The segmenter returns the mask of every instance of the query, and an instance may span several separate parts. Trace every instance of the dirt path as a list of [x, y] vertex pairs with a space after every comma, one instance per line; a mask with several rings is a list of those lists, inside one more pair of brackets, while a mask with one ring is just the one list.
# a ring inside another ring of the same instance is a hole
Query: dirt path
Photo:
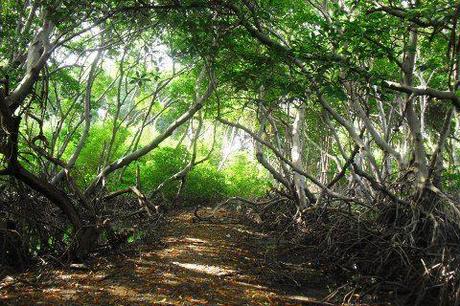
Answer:
[[162, 228], [163, 234], [162, 242], [155, 246], [144, 246], [140, 252], [135, 255], [120, 255], [97, 259], [88, 270], [79, 271], [67, 269], [49, 271], [41, 274], [35, 272], [18, 276], [4, 280], [0, 287], [0, 304], [15, 305], [205, 305], [324, 305], [316, 301], [328, 294], [322, 288], [321, 276], [314, 268], [306, 281], [308, 290], [300, 291], [295, 285], [297, 281], [291, 278], [298, 266], [283, 263], [275, 267], [266, 260], [268, 246], [273, 243], [273, 239], [244, 225], [231, 222], [232, 218], [227, 212], [222, 212], [227, 223], [192, 223], [193, 213], [185, 212], [172, 217], [172, 221]]

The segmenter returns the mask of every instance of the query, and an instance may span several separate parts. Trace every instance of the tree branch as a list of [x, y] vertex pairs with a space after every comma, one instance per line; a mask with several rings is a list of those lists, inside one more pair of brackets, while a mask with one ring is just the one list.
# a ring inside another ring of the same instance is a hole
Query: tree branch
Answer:
[[397, 91], [413, 95], [418, 96], [426, 95], [440, 100], [450, 100], [457, 109], [460, 109], [460, 99], [454, 92], [437, 90], [429, 87], [424, 86], [414, 87], [390, 81], [384, 81], [383, 84], [384, 87]]

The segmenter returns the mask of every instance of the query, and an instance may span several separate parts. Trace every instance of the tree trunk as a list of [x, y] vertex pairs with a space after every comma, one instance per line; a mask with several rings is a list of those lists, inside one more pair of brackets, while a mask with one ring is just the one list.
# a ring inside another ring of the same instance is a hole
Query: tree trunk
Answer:
[[[302, 144], [301, 137], [305, 119], [305, 112], [306, 106], [303, 102], [296, 111], [296, 116], [292, 128], [292, 143], [291, 156], [292, 162], [295, 166], [303, 171], [302, 152], [303, 147]], [[305, 190], [305, 181], [306, 181], [304, 176], [296, 172], [294, 175], [294, 183], [298, 200], [298, 209], [301, 211], [307, 207], [307, 200]]]

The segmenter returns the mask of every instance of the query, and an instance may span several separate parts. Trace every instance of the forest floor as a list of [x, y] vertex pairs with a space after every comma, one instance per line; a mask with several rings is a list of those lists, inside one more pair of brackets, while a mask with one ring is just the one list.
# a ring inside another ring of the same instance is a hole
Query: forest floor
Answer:
[[286, 248], [288, 254], [272, 251], [279, 242], [276, 238], [243, 223], [229, 211], [221, 210], [214, 222], [194, 222], [193, 212], [180, 212], [169, 216], [168, 222], [159, 228], [160, 242], [139, 247], [135, 252], [119, 252], [115, 255], [96, 257], [82, 269], [63, 268], [33, 271], [7, 277], [0, 281], [0, 304], [13, 305], [207, 305], [334, 305], [320, 301], [331, 292], [326, 286], [330, 281], [312, 262], [312, 253], [292, 257], [292, 248]]

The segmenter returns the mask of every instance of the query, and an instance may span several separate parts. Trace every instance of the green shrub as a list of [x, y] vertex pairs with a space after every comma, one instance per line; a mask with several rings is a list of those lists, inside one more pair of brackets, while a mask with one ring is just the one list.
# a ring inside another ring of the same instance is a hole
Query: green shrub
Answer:
[[447, 171], [444, 172], [442, 177], [443, 187], [446, 191], [453, 192], [460, 192], [460, 172], [454, 167], [450, 168], [445, 170]]
[[264, 195], [268, 190], [270, 186], [270, 181], [266, 171], [255, 161], [250, 159], [249, 158], [247, 153], [241, 152], [233, 157], [230, 161], [229, 165], [223, 170], [226, 177], [226, 181], [228, 188], [228, 196], [253, 197]]
[[203, 203], [207, 204], [221, 199], [227, 195], [227, 189], [225, 176], [220, 172], [218, 171], [216, 167], [208, 163], [204, 163], [197, 166], [189, 173], [184, 190], [183, 196], [185, 201], [191, 204], [199, 204]]
[[[142, 159], [141, 164], [142, 185], [142, 189], [148, 194], [155, 189], [165, 180], [181, 170], [186, 166], [189, 158], [189, 154], [184, 146], [180, 146], [179, 148], [165, 147], [161, 147], [154, 150]], [[164, 187], [162, 191], [165, 196], [168, 200], [172, 200], [177, 192], [178, 182], [171, 182]]]
[[[234, 156], [224, 170], [219, 171], [214, 163], [208, 161], [195, 167], [188, 175], [181, 195], [185, 205], [202, 204], [208, 204], [230, 196], [252, 197], [263, 195], [270, 186], [268, 177], [264, 169], [260, 167], [256, 161], [250, 159], [246, 153], [241, 153]], [[167, 179], [181, 170], [186, 166], [190, 158], [190, 154], [185, 146], [174, 147], [164, 146], [155, 149], [138, 161], [131, 164], [125, 169], [112, 174], [107, 180], [107, 188], [112, 191], [126, 188], [135, 184], [136, 180], [136, 168], [140, 167], [141, 179], [141, 189], [148, 195]], [[93, 125], [89, 137], [79, 157], [74, 171], [79, 185], [86, 185], [95, 177], [102, 161], [101, 157], [104, 148], [110, 140], [111, 123]], [[115, 160], [125, 154], [129, 143], [129, 132], [126, 128], [118, 132], [113, 148], [113, 153], [110, 160]], [[161, 191], [164, 198], [171, 203], [175, 199], [179, 186], [180, 181], [174, 181], [166, 184]], [[68, 149], [69, 153], [73, 151], [73, 147]]]
[[[97, 124], [92, 126], [88, 137], [74, 167], [74, 174], [76, 174], [77, 183], [82, 186], [87, 184], [93, 180], [97, 174], [103, 160], [102, 154], [105, 147], [110, 143], [112, 127], [113, 123], [108, 121], [102, 124]], [[110, 157], [109, 162], [121, 157], [126, 152], [126, 148], [125, 144], [128, 143], [129, 131], [124, 128], [120, 128], [113, 144], [111, 157]], [[70, 157], [70, 154], [72, 154], [79, 139], [78, 137], [74, 137], [73, 142], [69, 146], [64, 157], [67, 161]]]

